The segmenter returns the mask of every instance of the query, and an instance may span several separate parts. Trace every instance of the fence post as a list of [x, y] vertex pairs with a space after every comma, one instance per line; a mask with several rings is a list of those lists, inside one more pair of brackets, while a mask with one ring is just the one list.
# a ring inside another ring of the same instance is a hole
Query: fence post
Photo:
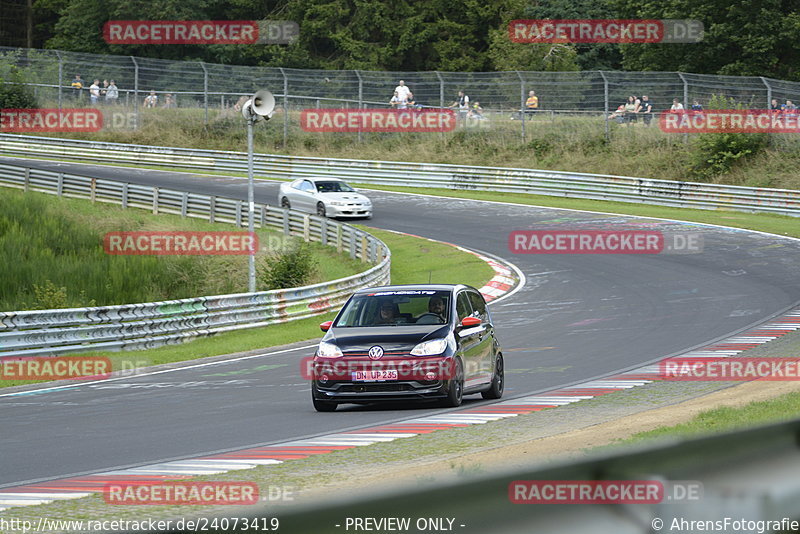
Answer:
[[141, 123], [139, 115], [139, 104], [138, 100], [139, 92], [139, 66], [134, 56], [130, 56], [130, 57], [134, 64], [134, 113], [136, 117], [136, 121], [134, 125], [134, 129], [138, 129], [140, 123]]
[[239, 229], [242, 225], [242, 219], [241, 212], [242, 214], [243, 201], [237, 201], [236, 204], [235, 224]]
[[181, 216], [185, 218], [187, 216], [188, 206], [188, 197], [189, 193], [185, 191], [182, 195], [181, 208]]
[[58, 173], [57, 188], [57, 196], [61, 198], [63, 191], [63, 181], [64, 177], [63, 173]]
[[24, 173], [24, 192], [29, 192], [30, 182], [30, 168], [26, 166]]
[[59, 51], [55, 51], [56, 55], [58, 59], [58, 94], [57, 98], [58, 104], [58, 109], [61, 110], [62, 108], [62, 104], [63, 70], [63, 61], [61, 55]]
[[200, 65], [203, 70], [204, 78], [203, 86], [204, 102], [204, 124], [208, 125], [208, 72], [204, 62], [200, 61]]
[[[688, 100], [688, 84], [686, 79], [682, 73], [678, 71], [678, 75], [683, 83], [683, 101], [684, 111], [687, 111], [689, 109]], [[684, 133], [683, 137], [686, 144], [689, 140], [689, 133]]]
[[325, 246], [329, 245], [328, 244], [328, 219], [324, 218], [321, 223], [321, 244]]
[[[363, 81], [361, 76], [358, 70], [353, 70], [358, 79], [358, 108], [359, 110], [363, 108]], [[357, 133], [357, 139], [360, 144], [362, 141], [362, 131], [359, 125], [359, 129]]]
[[215, 222], [216, 197], [211, 195], [210, 199], [209, 220], [210, 224]]
[[610, 142], [610, 134], [608, 118], [609, 114], [609, 87], [608, 80], [603, 71], [598, 71], [601, 76], [603, 80], [604, 88], [604, 110], [605, 132], [605, 136], [606, 142]]
[[[444, 81], [442, 77], [438, 71], [434, 71], [439, 81], [440, 89], [440, 109], [443, 109], [445, 107], [444, 102], [445, 102], [444, 87]], [[441, 134], [443, 140], [446, 136], [443, 130]]]
[[519, 71], [514, 70], [520, 80], [521, 99], [520, 104], [521, 133], [521, 137], [523, 142], [524, 142], [526, 138], [525, 123], [525, 116], [524, 112], [525, 102], [525, 93], [524, 80]]
[[154, 186], [153, 191], [153, 196], [152, 213], [157, 216], [159, 209], [159, 188]]
[[772, 88], [770, 84], [768, 83], [767, 79], [763, 77], [759, 77], [766, 87], [767, 89], [767, 103], [766, 108], [770, 110], [772, 98]]
[[288, 99], [288, 78], [285, 73], [284, 68], [279, 68], [280, 71], [283, 77], [283, 110], [284, 114], [283, 129], [283, 146], [286, 147], [288, 142], [289, 112]]
[[123, 209], [127, 209], [128, 205], [128, 199], [129, 185], [128, 183], [124, 183], [122, 189], [122, 207]]
[[90, 201], [95, 204], [96, 198], [96, 178], [91, 178], [90, 185]]

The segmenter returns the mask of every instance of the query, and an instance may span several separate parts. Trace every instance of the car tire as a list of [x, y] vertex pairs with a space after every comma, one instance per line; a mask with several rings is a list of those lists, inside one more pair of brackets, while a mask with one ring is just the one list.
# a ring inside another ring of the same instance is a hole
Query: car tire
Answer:
[[338, 404], [334, 402], [323, 401], [316, 398], [316, 394], [317, 390], [315, 384], [312, 387], [312, 402], [314, 407], [317, 412], [334, 412], [337, 408]]
[[324, 203], [318, 201], [316, 209], [316, 214], [320, 217], [326, 218], [326, 209]]
[[488, 390], [481, 393], [483, 399], [499, 399], [502, 397], [504, 389], [504, 363], [502, 354], [498, 354], [496, 360], [494, 377], [493, 377], [490, 388]]
[[284, 196], [281, 200], [281, 207], [285, 209], [291, 209], [291, 205], [289, 200], [285, 197]]
[[451, 408], [461, 406], [463, 398], [464, 381], [463, 366], [460, 359], [456, 357], [455, 364], [454, 377], [448, 381], [447, 396], [442, 402], [442, 406]]

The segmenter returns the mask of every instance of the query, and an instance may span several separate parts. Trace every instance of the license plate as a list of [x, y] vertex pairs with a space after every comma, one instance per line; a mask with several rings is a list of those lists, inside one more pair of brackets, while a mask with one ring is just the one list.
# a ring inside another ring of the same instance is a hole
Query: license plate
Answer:
[[376, 371], [356, 371], [352, 372], [352, 381], [356, 382], [365, 381], [383, 381], [398, 380], [398, 374], [397, 370], [378, 370]]

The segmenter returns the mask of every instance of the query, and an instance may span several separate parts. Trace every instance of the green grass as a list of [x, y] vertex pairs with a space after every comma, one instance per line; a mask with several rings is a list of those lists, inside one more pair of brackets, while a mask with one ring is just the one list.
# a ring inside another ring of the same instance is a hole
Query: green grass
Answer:
[[[248, 351], [320, 338], [319, 323], [334, 317], [335, 311], [320, 316], [252, 329], [246, 329], [197, 339], [191, 342], [145, 350], [110, 353], [100, 351], [81, 353], [81, 356], [101, 356], [110, 358], [114, 370], [130, 369]], [[427, 283], [429, 275], [433, 283], [463, 283], [477, 287], [483, 286], [495, 273], [485, 262], [470, 254], [459, 250], [452, 246], [387, 231], [368, 230], [385, 242], [392, 252], [391, 283], [400, 284]], [[27, 384], [40, 383], [45, 381], [22, 381], [0, 380], [0, 388]]]
[[754, 402], [740, 408], [723, 407], [702, 412], [689, 421], [678, 425], [661, 427], [649, 431], [637, 433], [626, 439], [615, 442], [614, 445], [640, 443], [667, 437], [692, 437], [750, 427], [764, 424], [790, 420], [800, 416], [800, 393], [790, 393], [769, 400]]
[[[290, 112], [288, 143], [284, 147], [282, 109], [278, 108], [272, 121], [255, 129], [256, 151], [301, 156], [425, 162], [561, 170], [676, 180], [701, 181], [696, 172], [697, 155], [702, 155], [694, 140], [699, 138], [661, 132], [655, 121], [648, 129], [641, 121], [632, 127], [610, 123], [610, 141], [605, 140], [605, 123], [601, 117], [563, 116], [552, 118], [546, 112], [526, 123], [526, 139], [522, 141], [520, 121], [509, 121], [509, 114], [494, 115], [485, 128], [460, 128], [446, 134], [408, 133], [363, 133], [363, 143], [357, 143], [357, 134], [303, 132], [299, 127], [299, 111]], [[134, 131], [106, 130], [94, 133], [52, 134], [92, 140], [205, 149], [243, 151], [246, 145], [245, 132], [240, 115], [232, 110], [210, 110], [208, 127], [204, 123], [203, 110], [180, 107], [176, 109], [141, 110], [141, 127]], [[800, 145], [796, 136], [789, 134], [771, 134], [768, 146], [756, 155], [745, 157], [727, 173], [713, 178], [712, 182], [757, 187], [800, 189], [800, 176], [794, 171], [800, 163]]]
[[[0, 310], [44, 309], [144, 302], [243, 292], [247, 290], [247, 256], [126, 256], [106, 254], [102, 245], [104, 233], [111, 231], [233, 231], [237, 228], [230, 224], [213, 224], [199, 220], [170, 215], [153, 216], [147, 210], [129, 209], [81, 200], [58, 198], [51, 195], [0, 188], [0, 273]], [[309, 284], [349, 276], [365, 270], [365, 265], [322, 245], [312, 243], [311, 248], [317, 267], [308, 280]], [[295, 247], [299, 239], [284, 240], [282, 234], [272, 230], [258, 230], [260, 245], [265, 249], [257, 257], [257, 266], [263, 266], [274, 260], [278, 252], [275, 248], [288, 243]], [[259, 283], [257, 289], [268, 289]]]

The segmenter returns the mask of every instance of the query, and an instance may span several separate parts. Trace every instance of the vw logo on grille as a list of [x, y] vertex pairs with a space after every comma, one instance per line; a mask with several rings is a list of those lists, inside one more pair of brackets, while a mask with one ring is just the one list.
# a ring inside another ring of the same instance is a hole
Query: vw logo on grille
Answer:
[[373, 360], [377, 360], [383, 357], [384, 351], [382, 347], [380, 346], [374, 346], [369, 349], [368, 354], [369, 358]]

